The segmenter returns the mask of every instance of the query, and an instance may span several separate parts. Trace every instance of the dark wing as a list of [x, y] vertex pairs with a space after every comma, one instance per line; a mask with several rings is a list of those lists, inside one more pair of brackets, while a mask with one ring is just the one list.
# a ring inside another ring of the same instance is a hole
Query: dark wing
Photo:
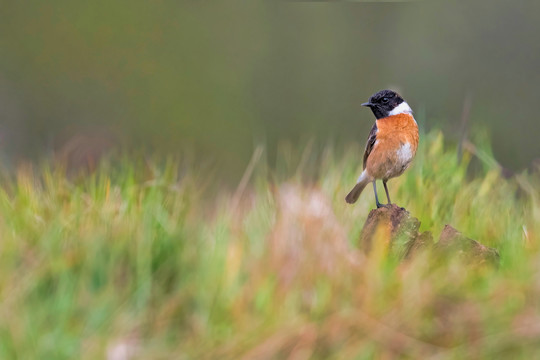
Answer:
[[375, 122], [372, 128], [369, 135], [367, 142], [365, 151], [363, 159], [363, 169], [367, 168], [366, 167], [367, 160], [375, 144], [376, 140], [377, 127]]

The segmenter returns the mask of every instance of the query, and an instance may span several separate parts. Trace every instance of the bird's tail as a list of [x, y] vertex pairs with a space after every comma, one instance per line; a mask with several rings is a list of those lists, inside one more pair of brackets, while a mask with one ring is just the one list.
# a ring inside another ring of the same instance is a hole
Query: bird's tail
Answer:
[[370, 179], [365, 176], [365, 171], [359, 178], [357, 183], [354, 187], [349, 193], [346, 197], [345, 199], [347, 203], [351, 204], [355, 203], [358, 199], [361, 193], [364, 189], [366, 185], [370, 183]]

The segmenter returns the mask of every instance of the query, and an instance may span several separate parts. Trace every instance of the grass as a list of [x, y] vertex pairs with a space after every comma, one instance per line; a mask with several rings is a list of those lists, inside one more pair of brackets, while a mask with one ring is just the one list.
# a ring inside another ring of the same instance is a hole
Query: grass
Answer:
[[[340, 155], [327, 148], [316, 158], [310, 150], [296, 156], [290, 150], [278, 156], [278, 170], [270, 174], [258, 152], [237, 191], [218, 190], [213, 196], [209, 189], [219, 189], [219, 179], [207, 181], [195, 168], [176, 161], [148, 161], [129, 159], [103, 161], [92, 175], [77, 178], [66, 176], [62, 168], [22, 166], [14, 177], [4, 176], [0, 195], [0, 358], [5, 359], [386, 359], [398, 358], [411, 359], [532, 359], [540, 352], [540, 179], [538, 174], [520, 174], [506, 180], [501, 174], [486, 145], [481, 146], [482, 168], [473, 176], [467, 174], [474, 158], [468, 152], [458, 165], [455, 148], [445, 146], [440, 133], [425, 135], [414, 166], [403, 176], [389, 183], [392, 198], [422, 221], [422, 230], [433, 230], [435, 238], [448, 222], [468, 236], [498, 249], [502, 257], [499, 269], [475, 269], [455, 261], [436, 262], [427, 253], [402, 264], [378, 246], [367, 256], [357, 249], [357, 238], [374, 200], [371, 191], [364, 192], [356, 206], [348, 206], [343, 199], [358, 174], [361, 149], [354, 147]], [[316, 174], [307, 182], [305, 173]]]

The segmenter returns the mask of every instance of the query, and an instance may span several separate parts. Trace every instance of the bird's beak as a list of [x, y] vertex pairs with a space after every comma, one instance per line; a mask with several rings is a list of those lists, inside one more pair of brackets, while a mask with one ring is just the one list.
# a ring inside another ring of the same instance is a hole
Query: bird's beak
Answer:
[[369, 102], [365, 102], [367, 103], [362, 103], [361, 106], [364, 106], [369, 107], [373, 106], [373, 104]]

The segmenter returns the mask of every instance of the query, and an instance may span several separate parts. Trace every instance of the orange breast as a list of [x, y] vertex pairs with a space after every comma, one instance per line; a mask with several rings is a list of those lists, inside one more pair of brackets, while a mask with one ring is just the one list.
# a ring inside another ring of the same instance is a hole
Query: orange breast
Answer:
[[376, 120], [377, 127], [376, 142], [366, 162], [366, 169], [371, 177], [382, 179], [386, 179], [398, 176], [408, 167], [417, 150], [419, 137], [417, 124], [411, 114], [399, 114]]
[[416, 152], [419, 139], [417, 124], [412, 115], [408, 114], [399, 114], [376, 120], [378, 130], [377, 135], [377, 140], [388, 142], [387, 146], [394, 144], [398, 147], [404, 143], [410, 143], [413, 151]]

